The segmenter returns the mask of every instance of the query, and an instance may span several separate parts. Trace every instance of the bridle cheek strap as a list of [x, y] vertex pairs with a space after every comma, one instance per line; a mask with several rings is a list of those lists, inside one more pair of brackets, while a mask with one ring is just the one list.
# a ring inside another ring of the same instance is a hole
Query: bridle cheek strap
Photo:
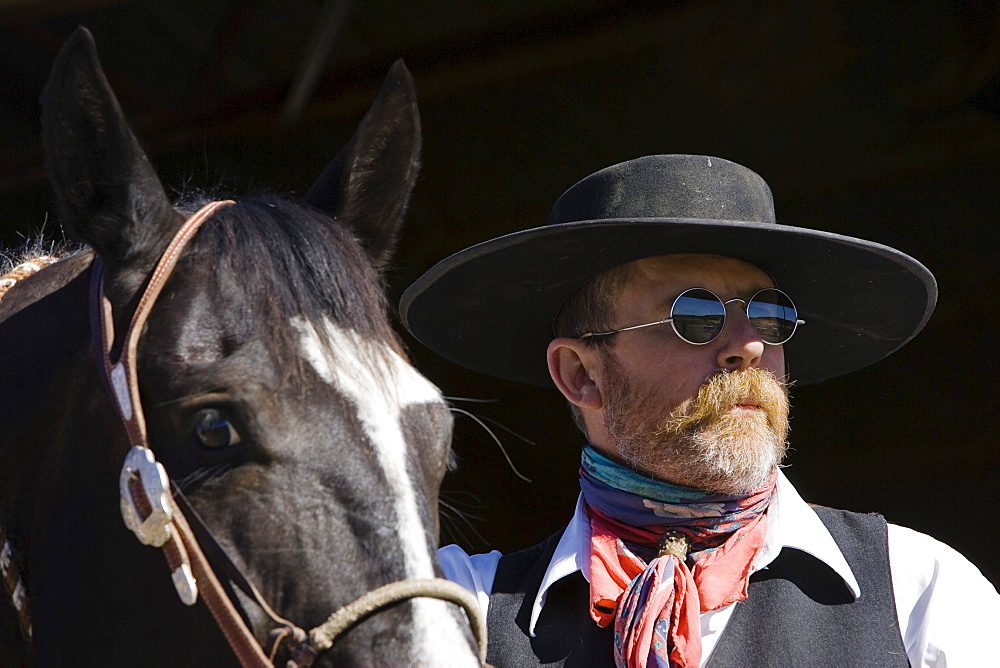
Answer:
[[112, 361], [110, 355], [114, 337], [111, 304], [104, 295], [103, 282], [103, 262], [96, 256], [92, 266], [91, 289], [91, 325], [95, 343], [99, 343], [100, 349], [95, 352], [102, 363], [105, 379], [110, 382], [113, 396], [132, 445], [147, 446], [146, 426], [140, 401], [136, 365], [138, 340], [153, 306], [176, 265], [182, 251], [203, 223], [221, 208], [234, 204], [231, 200], [210, 202], [204, 206], [184, 222], [160, 258], [149, 279], [124, 335], [119, 360]]
[[[387, 584], [334, 613], [328, 621], [308, 633], [276, 613], [225, 553], [177, 488], [172, 488], [168, 476], [149, 448], [137, 377], [137, 343], [152, 308], [184, 248], [202, 224], [218, 210], [234, 203], [228, 200], [208, 203], [185, 221], [157, 263], [126, 330], [117, 361], [110, 358], [115, 335], [111, 306], [104, 293], [104, 263], [96, 256], [91, 266], [90, 307], [92, 339], [104, 382], [114, 401], [131, 445], [120, 475], [121, 508], [124, 521], [142, 543], [163, 549], [179, 597], [187, 606], [196, 603], [199, 592], [242, 666], [257, 668], [269, 667], [280, 645], [288, 647], [293, 658], [289, 665], [309, 666], [320, 652], [328, 650], [335, 638], [361, 619], [393, 603], [423, 595], [453, 602], [465, 609], [479, 646], [480, 663], [486, 664], [486, 624], [476, 599], [459, 585], [446, 580], [410, 580]], [[199, 537], [221, 565], [226, 576], [250, 597], [278, 627], [271, 633], [271, 658], [266, 655], [219, 580], [199, 541]]]
[[242, 665], [262, 668], [271, 664], [216, 577], [182, 513], [174, 502], [165, 470], [149, 449], [146, 426], [139, 394], [136, 363], [138, 340], [153, 306], [184, 248], [203, 223], [221, 208], [233, 204], [232, 200], [208, 203], [184, 222], [159, 260], [151, 275], [122, 340], [121, 353], [117, 360], [111, 360], [111, 350], [114, 340], [114, 328], [110, 302], [104, 294], [104, 264], [98, 256], [94, 259], [91, 270], [91, 317], [92, 337], [104, 380], [115, 403], [131, 446], [120, 476], [121, 509], [125, 523], [143, 543], [161, 548], [167, 560], [175, 587], [182, 602], [193, 606], [200, 590], [204, 601]]

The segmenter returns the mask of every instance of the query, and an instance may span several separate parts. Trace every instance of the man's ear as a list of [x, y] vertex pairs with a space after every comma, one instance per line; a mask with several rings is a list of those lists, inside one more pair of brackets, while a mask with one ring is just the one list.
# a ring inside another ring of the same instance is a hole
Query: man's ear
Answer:
[[598, 410], [604, 407], [600, 381], [600, 357], [598, 352], [578, 339], [568, 338], [557, 338], [550, 342], [547, 351], [547, 359], [549, 371], [554, 383], [569, 402], [581, 408]]

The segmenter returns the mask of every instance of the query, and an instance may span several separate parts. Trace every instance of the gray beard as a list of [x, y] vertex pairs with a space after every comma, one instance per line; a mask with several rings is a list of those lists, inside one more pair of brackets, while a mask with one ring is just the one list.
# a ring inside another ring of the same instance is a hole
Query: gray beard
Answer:
[[784, 428], [779, 435], [771, 425], [772, 419], [761, 409], [746, 415], [725, 414], [696, 424], [677, 433], [658, 433], [666, 420], [654, 394], [630, 386], [612, 359], [606, 366], [605, 375], [609, 382], [604, 415], [606, 428], [623, 460], [636, 471], [672, 483], [717, 493], [735, 495], [748, 493], [764, 485], [774, 470], [783, 460], [787, 449]]
[[773, 471], [783, 460], [786, 449], [785, 443], [773, 431], [766, 435], [748, 434], [737, 436], [721, 436], [709, 427], [702, 427], [690, 433], [668, 438], [644, 437], [638, 434], [617, 438], [618, 449], [623, 459], [636, 470], [673, 483], [716, 493], [733, 495], [746, 494], [764, 485]]

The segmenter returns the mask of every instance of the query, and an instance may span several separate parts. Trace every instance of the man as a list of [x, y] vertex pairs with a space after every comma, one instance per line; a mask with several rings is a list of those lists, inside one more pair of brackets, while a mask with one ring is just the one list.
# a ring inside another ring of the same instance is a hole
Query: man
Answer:
[[997, 662], [991, 636], [1000, 626], [1000, 596], [974, 566], [950, 548], [924, 535], [868, 515], [808, 506], [778, 469], [785, 452], [789, 383], [805, 384], [855, 371], [892, 353], [919, 332], [933, 311], [937, 292], [933, 276], [917, 260], [871, 241], [776, 224], [770, 190], [760, 176], [733, 162], [701, 156], [660, 155], [617, 164], [581, 180], [556, 202], [548, 226], [519, 232], [466, 249], [436, 265], [404, 294], [400, 314], [412, 333], [442, 355], [478, 371], [533, 384], [554, 384], [566, 398], [589, 444], [582, 453], [580, 501], [566, 528], [538, 545], [513, 554], [468, 555], [454, 545], [440, 551], [445, 574], [477, 594], [488, 617], [490, 662], [495, 666], [982, 665]]

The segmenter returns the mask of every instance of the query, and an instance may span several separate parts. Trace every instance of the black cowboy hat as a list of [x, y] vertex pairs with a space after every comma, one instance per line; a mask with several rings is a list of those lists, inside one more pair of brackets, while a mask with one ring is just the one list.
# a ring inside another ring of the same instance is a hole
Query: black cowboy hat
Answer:
[[570, 188], [554, 205], [547, 226], [516, 232], [468, 248], [438, 263], [406, 290], [399, 305], [402, 322], [416, 338], [446, 358], [471, 369], [510, 380], [550, 386], [545, 350], [553, 337], [552, 320], [572, 293], [602, 271], [640, 258], [673, 253], [701, 253], [735, 257], [762, 268], [793, 298], [805, 323], [784, 347], [790, 375], [798, 384], [813, 383], [860, 369], [889, 355], [914, 337], [928, 321], [937, 300], [937, 285], [932, 273], [917, 260], [895, 249], [877, 243], [821, 231], [776, 224], [770, 189], [760, 176], [739, 164], [713, 157], [682, 155], [655, 155], [624, 162], [594, 173]]

